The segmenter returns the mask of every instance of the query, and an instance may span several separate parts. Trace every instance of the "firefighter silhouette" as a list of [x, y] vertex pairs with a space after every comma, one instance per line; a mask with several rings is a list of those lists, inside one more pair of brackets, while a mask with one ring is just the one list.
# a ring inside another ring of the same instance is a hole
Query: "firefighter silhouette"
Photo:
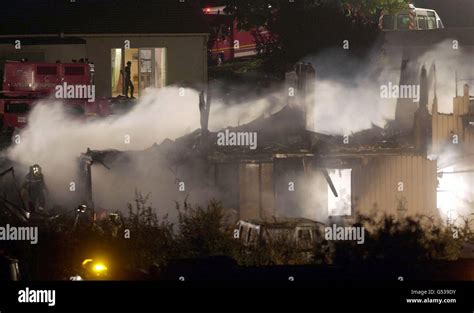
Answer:
[[130, 87], [130, 98], [134, 99], [133, 92], [134, 94], [134, 86], [131, 79], [131, 63], [129, 60], [127, 63], [127, 66], [125, 67], [123, 73], [124, 71], [125, 89], [125, 95], [128, 99], [128, 91]]
[[46, 195], [48, 192], [42, 172], [41, 167], [37, 163], [30, 167], [28, 174], [25, 177], [22, 187], [22, 195], [24, 202], [27, 206], [30, 212], [36, 212], [44, 210], [46, 203]]

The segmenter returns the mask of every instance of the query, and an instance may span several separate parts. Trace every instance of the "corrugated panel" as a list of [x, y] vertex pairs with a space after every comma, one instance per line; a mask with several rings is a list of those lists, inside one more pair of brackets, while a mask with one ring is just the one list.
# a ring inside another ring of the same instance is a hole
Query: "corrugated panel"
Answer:
[[[416, 155], [412, 156], [381, 156], [374, 159], [367, 165], [353, 171], [353, 181], [358, 183], [353, 190], [354, 197], [358, 198], [357, 212], [370, 213], [376, 204], [377, 210], [395, 215], [398, 213], [397, 208], [399, 199], [406, 199], [406, 205], [407, 213], [411, 215], [418, 214], [423, 214], [430, 215], [436, 212], [436, 161], [431, 161], [421, 156]], [[403, 191], [398, 191], [398, 183], [403, 182]]]
[[263, 163], [260, 165], [261, 177], [261, 188], [262, 192], [261, 199], [261, 210], [263, 218], [270, 218], [275, 215], [274, 208], [274, 196], [273, 173], [273, 163]]
[[387, 212], [390, 214], [395, 214], [394, 208], [393, 206], [395, 202], [396, 204], [397, 182], [397, 175], [396, 171], [397, 167], [397, 159], [395, 158], [389, 158], [388, 163], [388, 169], [390, 173], [390, 180], [388, 181], [388, 185], [387, 198], [389, 199], [388, 204]]
[[[400, 179], [399, 181], [403, 183], [403, 191], [399, 192], [399, 199], [401, 202], [403, 198], [404, 199], [408, 201], [408, 195], [407, 190], [409, 186], [407, 180], [408, 180], [408, 176], [407, 163], [406, 156], [401, 156], [400, 155], [399, 160], [400, 169], [397, 169], [397, 171], [400, 170], [401, 174]], [[397, 210], [397, 207], [395, 207], [395, 210]]]
[[458, 97], [454, 97], [456, 98], [453, 98], [453, 114], [455, 115], [459, 115], [459, 100], [458, 102], [459, 98]]
[[380, 204], [380, 208], [384, 210], [387, 210], [388, 204], [386, 201], [386, 187], [385, 187], [387, 183], [387, 170], [381, 171], [381, 168], [387, 164], [383, 165], [380, 161], [378, 165], [380, 174], [379, 183], [380, 187], [376, 189], [378, 189], [378, 194], [377, 192], [378, 197], [378, 201]]
[[436, 115], [433, 117], [434, 121], [433, 137], [433, 141], [436, 147], [440, 147], [447, 142], [452, 140], [451, 136], [451, 132], [458, 135], [461, 140], [462, 136], [462, 122], [457, 120], [459, 119], [452, 115]]
[[259, 164], [240, 164], [239, 172], [240, 184], [239, 188], [240, 190], [240, 219], [255, 219], [260, 217], [260, 189]]
[[378, 209], [382, 209], [381, 206], [379, 194], [380, 178], [381, 174], [376, 174], [381, 172], [380, 171], [379, 167], [380, 165], [378, 161], [379, 160], [375, 160], [375, 164], [372, 168], [372, 172], [374, 173], [374, 176], [372, 176], [372, 183], [374, 199], [373, 204], [374, 202], [374, 206]]
[[371, 208], [377, 207], [377, 204], [375, 198], [375, 179], [377, 175], [376, 174], [376, 168], [375, 166], [371, 166], [370, 168], [369, 166], [369, 176], [366, 178], [368, 182], [369, 190], [369, 199], [373, 200], [367, 204], [369, 204]]
[[468, 151], [473, 152], [474, 152], [474, 132], [471, 128], [471, 130], [466, 129], [464, 133], [464, 143], [467, 148]]
[[437, 139], [438, 137], [438, 133], [437, 135], [438, 129], [438, 120], [437, 116], [438, 116], [437, 112], [432, 111], [432, 149], [435, 151], [437, 151], [438, 147]]
[[464, 114], [468, 114], [469, 112], [469, 105], [470, 99], [469, 101], [469, 96], [465, 96], [462, 98], [463, 104], [463, 108], [462, 112], [463, 116]]
[[415, 194], [415, 188], [414, 179], [415, 175], [414, 166], [414, 158], [411, 156], [406, 156], [407, 172], [407, 180], [409, 184], [409, 185], [406, 189], [406, 190], [408, 194], [407, 204], [407, 208], [406, 208], [410, 214], [416, 214], [417, 209], [415, 206], [415, 199], [418, 195]]
[[448, 129], [447, 116], [441, 116], [441, 138], [440, 138], [442, 143], [444, 143], [444, 142], [447, 138], [448, 133], [449, 133]]
[[429, 171], [430, 178], [428, 182], [429, 183], [428, 188], [429, 188], [427, 192], [429, 194], [430, 198], [430, 204], [431, 214], [435, 216], [438, 215], [436, 198], [437, 200], [437, 187], [438, 183], [437, 182], [437, 162], [433, 161], [432, 161], [428, 163]]
[[421, 158], [417, 157], [413, 157], [413, 172], [416, 174], [413, 176], [414, 184], [414, 193], [415, 195], [414, 200], [414, 204], [415, 208], [418, 208], [418, 210], [423, 210], [422, 206], [424, 206], [424, 194], [422, 191], [422, 184], [423, 182], [421, 169], [422, 171], [422, 163]]

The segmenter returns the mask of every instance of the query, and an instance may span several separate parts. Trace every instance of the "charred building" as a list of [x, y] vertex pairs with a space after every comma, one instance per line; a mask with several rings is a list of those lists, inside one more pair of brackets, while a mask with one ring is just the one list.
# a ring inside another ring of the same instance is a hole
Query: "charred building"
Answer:
[[[307, 128], [311, 123], [310, 98], [318, 95], [311, 94], [309, 84], [313, 83], [315, 72], [309, 64], [299, 67], [290, 77], [286, 85], [294, 88], [297, 96], [290, 99], [284, 109], [267, 117], [261, 117], [247, 124], [212, 132], [207, 129], [209, 105], [201, 96], [202, 129], [173, 141], [169, 140], [142, 152], [90, 151], [82, 156], [87, 171], [91, 171], [91, 164], [103, 162], [113, 170], [115, 162], [126, 162], [133, 155], [146, 155], [152, 159], [160, 159], [161, 165], [174, 170], [175, 180], [170, 183], [170, 190], [178, 190], [180, 182], [185, 182], [187, 187], [196, 191], [203, 200], [214, 198], [222, 201], [224, 207], [235, 210], [240, 219], [270, 221], [285, 217], [303, 217], [324, 222], [353, 222], [357, 214], [387, 214], [399, 217], [414, 215], [420, 215], [436, 219], [444, 213], [438, 200], [440, 179], [446, 166], [442, 150], [451, 139], [453, 134], [458, 135], [457, 158], [450, 158], [451, 165], [469, 173], [472, 162], [473, 136], [473, 101], [466, 86], [462, 96], [454, 98], [454, 113], [449, 115], [438, 113], [436, 96], [433, 101], [430, 115], [425, 69], [421, 70], [421, 95], [411, 131], [405, 132], [392, 132], [388, 129], [376, 127], [347, 136], [332, 136], [314, 132]], [[85, 190], [91, 193], [94, 189], [92, 177], [86, 175]], [[472, 202], [466, 199], [463, 207], [472, 209]], [[251, 146], [248, 141], [255, 134], [256, 144]], [[85, 199], [93, 199], [91, 194]]]

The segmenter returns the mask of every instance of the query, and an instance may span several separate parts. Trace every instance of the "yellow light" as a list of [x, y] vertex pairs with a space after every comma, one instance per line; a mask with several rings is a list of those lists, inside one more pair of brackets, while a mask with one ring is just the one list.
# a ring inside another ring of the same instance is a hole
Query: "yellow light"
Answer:
[[98, 263], [94, 265], [93, 268], [94, 271], [99, 274], [100, 273], [107, 271], [107, 266], [103, 265], [105, 264]]
[[88, 271], [93, 274], [99, 276], [103, 276], [107, 275], [108, 267], [103, 262], [97, 261], [93, 259], [85, 259], [82, 263], [83, 267]]
[[93, 261], [92, 259], [86, 259], [82, 262], [82, 266], [84, 266], [84, 267], [89, 263]]

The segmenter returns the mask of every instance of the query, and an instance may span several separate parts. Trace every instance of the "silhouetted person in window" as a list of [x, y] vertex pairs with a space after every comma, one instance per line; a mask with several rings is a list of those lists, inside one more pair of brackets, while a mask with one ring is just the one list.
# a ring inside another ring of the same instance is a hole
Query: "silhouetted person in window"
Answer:
[[134, 91], [134, 86], [131, 80], [131, 62], [129, 61], [128, 60], [127, 65], [124, 69], [125, 87], [125, 95], [128, 99], [128, 91], [130, 87], [130, 98], [134, 99], [133, 93]]

